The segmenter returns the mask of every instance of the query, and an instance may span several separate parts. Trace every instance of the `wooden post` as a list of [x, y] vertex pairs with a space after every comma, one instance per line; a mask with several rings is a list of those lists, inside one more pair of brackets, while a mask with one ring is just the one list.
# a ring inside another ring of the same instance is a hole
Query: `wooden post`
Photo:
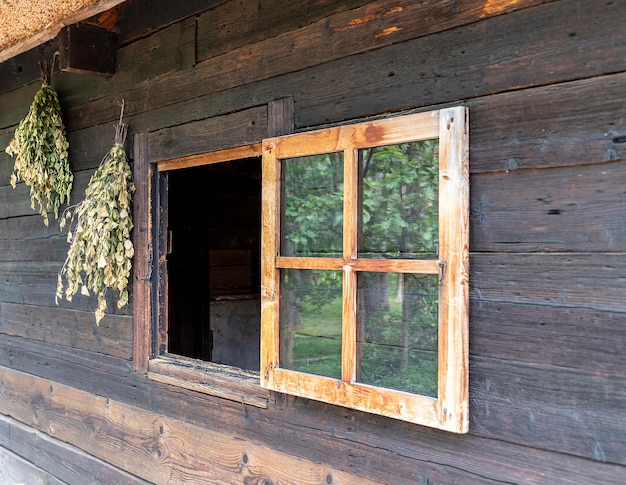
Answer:
[[295, 129], [294, 101], [292, 96], [279, 99], [268, 102], [267, 125], [267, 136], [270, 137], [280, 136], [294, 133]]
[[152, 317], [152, 268], [153, 270], [151, 197], [152, 185], [152, 168], [149, 163], [148, 148], [148, 134], [145, 132], [134, 135], [134, 154], [133, 175], [136, 188], [133, 203], [134, 233], [134, 243], [135, 253], [134, 258], [133, 295], [133, 370], [146, 372], [151, 351]]

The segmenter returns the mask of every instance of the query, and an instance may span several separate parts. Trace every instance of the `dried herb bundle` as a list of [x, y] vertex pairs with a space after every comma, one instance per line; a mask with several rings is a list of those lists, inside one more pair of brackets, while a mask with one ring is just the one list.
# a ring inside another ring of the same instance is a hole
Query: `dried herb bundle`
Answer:
[[49, 85], [51, 69], [46, 63], [42, 63], [42, 86], [36, 94], [28, 114], [20, 123], [11, 142], [6, 149], [7, 154], [16, 157], [13, 172], [11, 176], [11, 184], [15, 189], [17, 182], [21, 179], [30, 187], [31, 207], [38, 210], [44, 219], [44, 224], [48, 226], [48, 211], [52, 209], [57, 220], [60, 205], [64, 202], [69, 203], [73, 179], [68, 160], [68, 146], [65, 128], [62, 121], [60, 106], [57, 94]]
[[[70, 245], [67, 258], [59, 275], [56, 295], [57, 299], [64, 296], [69, 302], [80, 288], [81, 294], [88, 295], [92, 292], [97, 295], [98, 305], [95, 314], [97, 325], [103, 317], [106, 309], [106, 292], [109, 287], [120, 292], [116, 307], [121, 308], [128, 303], [128, 292], [127, 287], [134, 250], [130, 235], [133, 226], [131, 214], [131, 196], [135, 188], [131, 180], [131, 171], [124, 148], [128, 124], [124, 124], [120, 122], [116, 127], [115, 144], [105, 157], [91, 178], [85, 192], [85, 199], [75, 206], [67, 208], [61, 222], [62, 228], [69, 219], [68, 241]], [[63, 280], [64, 276], [67, 284], [64, 292]]]

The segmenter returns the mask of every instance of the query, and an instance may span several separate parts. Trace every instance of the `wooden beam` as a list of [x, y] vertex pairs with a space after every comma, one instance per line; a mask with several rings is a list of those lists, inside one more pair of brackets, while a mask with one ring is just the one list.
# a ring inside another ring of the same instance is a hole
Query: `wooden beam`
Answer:
[[63, 28], [59, 34], [59, 64], [61, 71], [84, 74], [91, 74], [109, 77], [115, 74], [117, 45], [117, 34], [113, 31], [102, 28], [98, 26], [84, 23], [79, 23]]

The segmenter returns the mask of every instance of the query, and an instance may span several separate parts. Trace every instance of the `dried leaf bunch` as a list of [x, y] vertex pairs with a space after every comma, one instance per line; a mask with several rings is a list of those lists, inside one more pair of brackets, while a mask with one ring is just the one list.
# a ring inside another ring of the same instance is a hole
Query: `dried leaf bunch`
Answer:
[[5, 150], [10, 156], [16, 156], [13, 172], [11, 176], [11, 185], [15, 188], [18, 181], [22, 180], [30, 187], [31, 207], [38, 210], [44, 219], [44, 224], [48, 227], [48, 211], [53, 210], [57, 220], [60, 205], [65, 202], [69, 203], [73, 179], [68, 157], [69, 146], [64, 125], [62, 121], [58, 96], [48, 83], [50, 72], [47, 66], [42, 66], [42, 86], [36, 94], [28, 114], [18, 125], [14, 137]]
[[[69, 220], [68, 241], [70, 245], [67, 258], [59, 275], [56, 295], [57, 299], [65, 297], [69, 302], [80, 288], [81, 293], [88, 296], [90, 291], [97, 295], [98, 303], [95, 313], [97, 325], [106, 313], [106, 290], [111, 287], [119, 292], [117, 307], [121, 308], [127, 304], [129, 298], [127, 288], [134, 249], [130, 236], [133, 225], [131, 214], [131, 196], [135, 189], [130, 168], [124, 147], [128, 125], [120, 122], [116, 127], [115, 144], [92, 176], [85, 191], [85, 199], [78, 204], [67, 209], [61, 222], [62, 229]], [[67, 284], [64, 290], [64, 277]]]

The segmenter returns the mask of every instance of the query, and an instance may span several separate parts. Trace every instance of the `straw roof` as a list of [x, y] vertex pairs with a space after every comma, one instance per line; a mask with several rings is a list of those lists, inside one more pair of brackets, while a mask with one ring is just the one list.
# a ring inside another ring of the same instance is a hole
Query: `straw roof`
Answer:
[[0, 62], [1, 62], [54, 38], [62, 27], [81, 21], [109, 9], [123, 1], [118, 0], [0, 0]]

